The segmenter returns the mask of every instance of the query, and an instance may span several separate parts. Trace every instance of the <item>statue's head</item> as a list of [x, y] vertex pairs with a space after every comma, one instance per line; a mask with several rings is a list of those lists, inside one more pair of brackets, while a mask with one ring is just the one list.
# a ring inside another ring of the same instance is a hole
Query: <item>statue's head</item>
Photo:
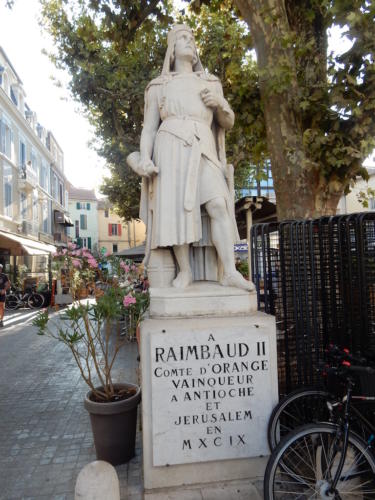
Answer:
[[163, 74], [169, 73], [174, 71], [174, 65], [176, 58], [182, 58], [190, 60], [194, 71], [202, 71], [203, 69], [197, 51], [192, 30], [186, 25], [181, 24], [179, 25], [174, 25], [168, 34], [168, 45], [163, 67]]

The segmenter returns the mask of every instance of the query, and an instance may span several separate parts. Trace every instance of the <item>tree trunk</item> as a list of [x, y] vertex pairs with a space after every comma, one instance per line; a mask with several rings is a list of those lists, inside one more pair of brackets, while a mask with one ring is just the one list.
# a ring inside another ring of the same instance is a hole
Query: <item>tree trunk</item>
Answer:
[[234, 0], [242, 15], [249, 26], [257, 54], [259, 73], [259, 83], [266, 124], [267, 142], [270, 155], [277, 205], [278, 219], [312, 218], [324, 215], [334, 215], [344, 187], [337, 183], [330, 183], [320, 172], [320, 166], [308, 159], [303, 142], [303, 127], [301, 122], [299, 89], [293, 47], [288, 41], [291, 32], [283, 0]]

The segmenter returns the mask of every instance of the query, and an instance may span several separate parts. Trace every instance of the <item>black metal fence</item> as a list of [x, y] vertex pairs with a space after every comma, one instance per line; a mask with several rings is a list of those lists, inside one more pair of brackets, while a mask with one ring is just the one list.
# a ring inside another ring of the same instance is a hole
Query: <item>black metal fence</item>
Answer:
[[328, 344], [335, 343], [356, 353], [375, 353], [375, 211], [360, 214], [342, 215], [311, 220], [293, 221], [253, 225], [251, 234], [252, 254], [252, 277], [256, 285], [259, 309], [276, 316], [280, 394], [286, 393], [298, 386], [314, 384], [317, 376], [315, 368], [321, 359]]

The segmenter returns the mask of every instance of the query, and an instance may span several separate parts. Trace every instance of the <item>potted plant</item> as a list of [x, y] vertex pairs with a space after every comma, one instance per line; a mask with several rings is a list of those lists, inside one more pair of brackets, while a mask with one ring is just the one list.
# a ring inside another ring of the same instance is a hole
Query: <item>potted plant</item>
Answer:
[[[108, 273], [108, 263], [103, 259], [95, 259], [90, 252], [72, 247], [62, 254], [62, 250], [55, 258], [64, 260], [64, 265], [72, 274], [73, 287], [81, 287], [92, 281], [95, 273], [100, 273], [102, 294], [97, 296], [96, 300], [86, 301], [77, 300], [56, 319], [49, 319], [48, 310], [41, 312], [32, 323], [37, 327], [39, 335], [47, 335], [65, 344], [70, 350], [82, 377], [90, 389], [83, 402], [90, 416], [97, 458], [115, 465], [127, 462], [134, 456], [137, 413], [137, 407], [141, 398], [140, 388], [134, 384], [114, 382], [112, 372], [119, 350], [128, 340], [114, 334], [110, 323], [129, 313], [125, 305], [125, 297], [133, 292], [135, 271], [131, 266], [125, 270], [120, 267], [121, 273], [116, 275]], [[75, 289], [72, 295], [77, 296]]]

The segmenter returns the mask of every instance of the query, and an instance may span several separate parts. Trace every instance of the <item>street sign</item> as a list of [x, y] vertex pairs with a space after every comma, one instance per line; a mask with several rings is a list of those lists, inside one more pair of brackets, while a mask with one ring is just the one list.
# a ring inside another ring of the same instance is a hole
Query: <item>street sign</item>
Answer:
[[239, 244], [235, 244], [234, 247], [234, 251], [237, 252], [248, 252], [248, 244], [246, 243], [243, 243]]

